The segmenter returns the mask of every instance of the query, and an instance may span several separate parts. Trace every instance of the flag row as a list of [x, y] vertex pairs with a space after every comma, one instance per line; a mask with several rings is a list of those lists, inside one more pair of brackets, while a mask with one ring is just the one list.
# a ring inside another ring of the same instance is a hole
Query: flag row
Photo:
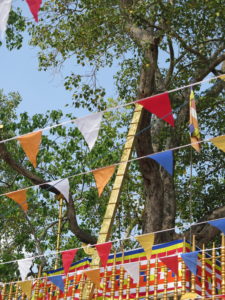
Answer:
[[[182, 253], [178, 255], [164, 256], [159, 258], [175, 275], [179, 276], [179, 257], [181, 257], [188, 269], [195, 275], [197, 275], [197, 271], [198, 259], [201, 250], [197, 250], [192, 252]], [[73, 249], [61, 252], [63, 269], [64, 269], [64, 274], [55, 276], [49, 276], [48, 279], [63, 291], [64, 288], [63, 275], [66, 275], [70, 272], [70, 268], [78, 250], [79, 249]], [[154, 233], [150, 233], [145, 235], [135, 236], [136, 239], [140, 244], [144, 250], [146, 258], [150, 260], [154, 243]], [[101, 263], [101, 267], [107, 267], [107, 263], [108, 259], [112, 246], [112, 242], [106, 242], [108, 243], [98, 244], [94, 246], [98, 254]], [[132, 278], [134, 283], [138, 283], [140, 274], [139, 265], [139, 261], [135, 262], [131, 262], [122, 264], [125, 270]], [[27, 276], [33, 263], [33, 258], [26, 258], [18, 261], [18, 265], [21, 276], [22, 281], [26, 281]], [[100, 288], [100, 269], [98, 268], [96, 269], [84, 270], [85, 275], [94, 283]], [[207, 223], [222, 231], [225, 235], [225, 219], [220, 219], [216, 220], [207, 221]]]
[[[116, 165], [119, 165], [119, 163], [115, 164], [93, 170], [86, 172], [87, 173], [92, 173], [94, 177], [96, 184], [96, 189], [97, 187], [99, 197], [100, 197], [105, 187], [108, 183], [113, 175], [116, 169]], [[173, 156], [173, 151], [179, 149], [179, 146], [174, 149], [168, 150], [157, 153], [152, 154], [142, 157], [143, 158], [148, 158], [153, 160], [157, 162], [161, 166], [172, 176], [174, 167]], [[19, 190], [3, 194], [0, 196], [6, 196], [11, 199], [18, 203], [25, 212], [28, 210], [27, 195], [27, 190], [33, 187], [30, 187]], [[67, 201], [69, 201], [70, 192], [69, 179], [65, 178], [66, 179], [61, 179], [50, 182], [44, 183], [53, 187], [58, 190], [62, 197]], [[209, 140], [211, 142], [218, 148], [224, 152], [225, 152], [225, 135], [215, 137]], [[133, 161], [141, 158], [138, 158], [131, 161]], [[41, 184], [40, 184], [36, 186], [41, 186]], [[73, 175], [78, 176], [79, 174]], [[31, 149], [29, 146], [29, 150]]]
[[[0, 3], [0, 31], [2, 38], [6, 30], [7, 26], [8, 19], [12, 4], [12, 0], [1, 0]], [[42, 1], [43, 0], [26, 0], [26, 1], [33, 16], [36, 22], [38, 22], [38, 12], [39, 12]]]

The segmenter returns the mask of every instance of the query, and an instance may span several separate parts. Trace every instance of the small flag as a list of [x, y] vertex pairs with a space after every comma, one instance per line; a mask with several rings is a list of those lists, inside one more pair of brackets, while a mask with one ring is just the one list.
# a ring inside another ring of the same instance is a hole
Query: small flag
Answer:
[[71, 250], [62, 252], [62, 258], [63, 266], [65, 274], [67, 274], [69, 271], [69, 269], [73, 261], [78, 249], [75, 249]]
[[96, 183], [96, 184], [98, 191], [99, 197], [100, 197], [104, 189], [104, 188], [109, 181], [112, 176], [113, 175], [115, 170], [115, 166], [111, 166], [103, 168], [102, 168], [91, 172], [93, 173]]
[[43, 0], [26, 0], [28, 4], [30, 10], [36, 22], [38, 22], [38, 15], [42, 1]]
[[132, 278], [134, 283], [138, 283], [139, 282], [140, 268], [139, 262], [137, 262], [139, 261], [135, 262], [123, 264], [123, 266], [126, 271]]
[[174, 127], [174, 120], [171, 107], [169, 95], [166, 91], [165, 93], [158, 95], [153, 96], [146, 99], [137, 101], [137, 103], [141, 104], [144, 108], [154, 114], [158, 117], [162, 119]]
[[210, 141], [218, 148], [224, 152], [225, 152], [225, 135], [221, 136], [219, 136], [211, 139]]
[[101, 112], [93, 114], [89, 115], [88, 115], [84, 117], [76, 119], [74, 122], [78, 127], [78, 128], [84, 137], [87, 143], [90, 150], [93, 148], [97, 139], [101, 123], [103, 115], [103, 113]]
[[55, 187], [53, 188], [56, 188], [64, 197], [67, 201], [68, 203], [69, 201], [69, 189], [70, 191], [69, 181], [67, 177], [66, 179], [62, 179], [54, 181], [47, 183], [50, 185]]
[[11, 192], [4, 195], [10, 198], [19, 204], [24, 211], [26, 212], [28, 209], [28, 205], [26, 199], [26, 194], [27, 190], [21, 190], [19, 191]]
[[28, 280], [30, 281], [26, 281], [18, 282], [18, 284], [20, 287], [23, 293], [25, 293], [29, 300], [31, 298], [32, 290], [32, 280]]
[[216, 220], [208, 221], [207, 223], [215, 227], [225, 234], [225, 219], [218, 219], [220, 220]]
[[152, 251], [152, 247], [154, 243], [154, 233], [150, 233], [148, 234], [142, 235], [135, 237], [138, 242], [140, 243], [144, 250], [146, 255], [147, 259], [150, 259]]
[[198, 255], [199, 251], [192, 251], [194, 252], [182, 253], [181, 256], [184, 262], [190, 271], [195, 275], [197, 275], [197, 265]]
[[7, 27], [7, 23], [9, 15], [11, 8], [12, 0], [1, 0], [0, 3], [0, 30], [1, 38], [3, 38]]
[[171, 150], [169, 150], [167, 151], [154, 154], [148, 156], [149, 158], [154, 160], [159, 164], [172, 176], [173, 174], [173, 151]]
[[32, 265], [33, 259], [31, 258], [27, 259], [18, 260], [18, 264], [19, 270], [21, 277], [22, 281], [24, 281], [25, 280], [27, 276], [30, 271], [30, 269]]
[[92, 269], [94, 270], [90, 270], [84, 271], [85, 275], [99, 288], [100, 288], [100, 269]]
[[[191, 143], [199, 142], [200, 140], [200, 134], [199, 129], [197, 116], [196, 107], [195, 101], [194, 94], [193, 90], [191, 88], [189, 107], [190, 105], [190, 116], [189, 127], [191, 139]], [[196, 151], [200, 152], [200, 145], [199, 143], [197, 144], [192, 144], [192, 146]]]
[[64, 292], [64, 282], [62, 278], [62, 275], [55, 275], [57, 276], [52, 276], [48, 277], [49, 280], [63, 292]]
[[34, 167], [35, 169], [37, 165], [36, 159], [39, 151], [39, 147], [41, 142], [42, 131], [37, 131], [39, 132], [33, 132], [17, 138], [21, 145], [28, 158]]
[[112, 243], [110, 242], [106, 242], [108, 243], [98, 244], [95, 246], [101, 261], [102, 266], [105, 267], [107, 263], [108, 258], [112, 245]]
[[160, 259], [170, 270], [178, 276], [178, 257], [177, 255], [173, 255], [175, 256], [161, 257]]

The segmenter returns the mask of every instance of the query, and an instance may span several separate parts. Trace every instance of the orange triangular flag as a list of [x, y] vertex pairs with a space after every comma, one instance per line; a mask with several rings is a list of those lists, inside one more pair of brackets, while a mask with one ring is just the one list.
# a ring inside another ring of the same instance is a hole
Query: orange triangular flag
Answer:
[[99, 196], [101, 196], [102, 193], [106, 184], [108, 183], [113, 174], [115, 170], [115, 166], [111, 166], [104, 168], [93, 171], [92, 172], [94, 176], [96, 183], [96, 184], [98, 191]]
[[146, 254], [147, 259], [150, 259], [152, 251], [152, 247], [154, 243], [154, 233], [152, 233], [148, 234], [142, 235], [135, 237], [138, 242], [140, 243], [144, 250]]
[[94, 270], [89, 270], [84, 272], [89, 279], [99, 288], [100, 288], [100, 269], [92, 269]]
[[27, 211], [28, 209], [28, 205], [26, 199], [26, 192], [28, 191], [24, 190], [19, 190], [21, 191], [17, 191], [5, 194], [5, 195], [13, 200], [19, 204], [24, 211]]
[[32, 290], [32, 280], [28, 280], [30, 281], [26, 281], [18, 282], [18, 284], [20, 287], [23, 293], [25, 293], [29, 300], [31, 298]]
[[224, 152], [225, 152], [225, 135], [221, 136], [219, 136], [211, 139], [210, 141], [217, 147]]
[[17, 138], [21, 145], [28, 158], [34, 167], [36, 168], [37, 165], [36, 158], [39, 151], [39, 147], [41, 142], [42, 131], [37, 131], [39, 132], [33, 132]]

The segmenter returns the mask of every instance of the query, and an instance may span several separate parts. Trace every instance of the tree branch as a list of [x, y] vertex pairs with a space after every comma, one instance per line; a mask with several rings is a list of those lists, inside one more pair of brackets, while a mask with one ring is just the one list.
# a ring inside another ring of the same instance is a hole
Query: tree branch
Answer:
[[[44, 184], [46, 181], [31, 172], [20, 165], [14, 160], [6, 149], [4, 143], [0, 144], [0, 156], [10, 167], [30, 180], [35, 184], [41, 184], [40, 188], [43, 189], [47, 190], [54, 193], [54, 194], [58, 195], [60, 194], [58, 190], [52, 186], [47, 184]], [[67, 213], [69, 222], [71, 229], [71, 230], [76, 236], [79, 240], [85, 243], [94, 243], [96, 242], [96, 238], [92, 236], [87, 232], [80, 228], [78, 224], [73, 201], [72, 197], [70, 194], [69, 203], [67, 203]]]

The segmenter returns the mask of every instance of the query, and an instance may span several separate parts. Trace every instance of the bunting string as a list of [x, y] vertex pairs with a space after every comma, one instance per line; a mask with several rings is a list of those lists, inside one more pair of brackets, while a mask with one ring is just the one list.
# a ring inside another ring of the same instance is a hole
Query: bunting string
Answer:
[[[87, 116], [95, 115], [95, 114], [108, 112], [134, 104], [136, 104], [141, 101], [145, 101], [155, 97], [158, 96], [162, 95], [166, 93], [171, 93], [184, 89], [191, 87], [217, 79], [221, 78], [221, 77], [225, 76], [225, 74], [221, 74], [221, 75], [216, 76], [204, 79], [204, 80], [193, 83], [183, 86], [167, 91], [160, 93], [144, 98], [133, 101], [108, 108], [102, 111], [89, 114]], [[75, 123], [84, 118], [85, 117], [81, 117], [76, 119], [68, 120], [63, 122], [39, 129], [35, 131], [5, 139], [0, 141], [0, 144], [5, 143], [9, 141], [15, 140], [22, 137], [32, 133], [35, 133], [41, 131], [47, 131], [53, 128], [54, 128], [66, 125], [71, 123]], [[166, 118], [169, 114], [165, 116], [162, 118]]]
[[[175, 147], [161, 151], [153, 153], [148, 154], [143, 156], [130, 159], [126, 161], [120, 162], [110, 165], [82, 172], [78, 173], [79, 174], [74, 174], [64, 178], [58, 179], [57, 182], [71, 178], [79, 176], [85, 175], [98, 171], [111, 167], [115, 167], [120, 165], [123, 164], [129, 163], [140, 160], [146, 158], [151, 158], [151, 156], [155, 156], [157, 154], [164, 153], [170, 151], [174, 151], [188, 147], [193, 145], [194, 144], [198, 144], [202, 143], [209, 142], [215, 138], [221, 137], [220, 138], [224, 137], [225, 140], [225, 135], [222, 135], [217, 137], [212, 137], [204, 140], [198, 141], [197, 141], [194, 143], [190, 143], [183, 145]], [[52, 181], [48, 181], [43, 183], [35, 185], [32, 185], [28, 187], [17, 190], [17, 192], [27, 190], [33, 188], [39, 187], [45, 185], [51, 185]], [[2, 196], [6, 196], [11, 193], [11, 191], [6, 193], [0, 194], [0, 198]]]
[[[65, 253], [74, 250], [79, 250], [91, 247], [92, 248], [99, 245], [103, 245], [101, 244], [93, 244], [89, 245], [75, 248], [73, 248], [66, 250], [57, 251], [53, 251], [47, 254], [43, 254], [30, 257], [23, 258], [23, 259], [0, 262], [0, 265], [8, 264], [13, 263], [17, 263], [20, 261], [28, 261], [33, 260], [37, 258], [51, 256], [55, 256], [61, 253]], [[116, 243], [122, 241], [134, 239], [138, 240], [137, 239], [138, 237], [142, 237], [147, 236], [150, 234], [155, 234], [159, 233], [166, 232], [178, 229], [182, 229], [185, 227], [183, 226], [176, 226], [176, 227], [165, 229], [144, 234], [140, 235], [130, 236], [130, 237], [113, 240], [106, 242], [109, 243]], [[210, 224], [210, 222], [222, 220], [225, 222], [225, 218], [216, 218], [218, 219], [213, 219], [206, 221], [204, 221], [193, 224], [190, 225], [190, 228], [195, 226], [202, 225], [207, 223]], [[221, 246], [220, 247], [212, 248], [207, 248], [203, 251], [206, 253], [208, 251], [212, 251], [213, 249], [218, 250], [225, 248]], [[170, 255], [174, 257], [174, 254]], [[202, 252], [201, 248], [199, 251]], [[166, 256], [164, 257], [168, 257], [170, 256]], [[42, 277], [45, 278], [47, 277]]]

